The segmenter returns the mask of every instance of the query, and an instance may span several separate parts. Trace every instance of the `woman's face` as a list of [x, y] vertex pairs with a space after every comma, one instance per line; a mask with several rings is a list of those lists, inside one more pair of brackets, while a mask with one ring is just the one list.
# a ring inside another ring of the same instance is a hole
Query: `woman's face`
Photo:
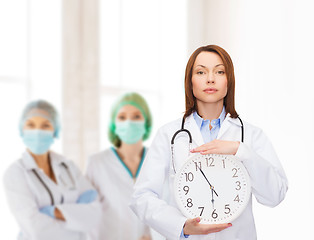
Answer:
[[45, 118], [39, 116], [35, 116], [26, 120], [25, 124], [24, 122], [23, 130], [39, 130], [54, 131], [54, 128], [51, 122]]
[[222, 60], [218, 54], [212, 52], [208, 52], [204, 51], [199, 54], [196, 59], [193, 67], [192, 74], [192, 81], [193, 93], [197, 100], [205, 103], [215, 103], [222, 102], [227, 93], [227, 76], [225, 71], [225, 67]]
[[128, 120], [133, 121], [145, 121], [145, 119], [143, 115], [139, 109], [132, 105], [126, 105], [122, 107], [121, 107], [118, 112], [115, 120], [116, 122], [120, 122]]

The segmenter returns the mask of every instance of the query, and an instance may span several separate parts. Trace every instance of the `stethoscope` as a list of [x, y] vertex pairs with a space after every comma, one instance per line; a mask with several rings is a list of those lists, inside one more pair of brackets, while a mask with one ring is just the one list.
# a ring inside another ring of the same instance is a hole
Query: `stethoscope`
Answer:
[[[55, 203], [53, 195], [51, 191], [47, 185], [42, 179], [36, 171], [35, 169], [32, 169], [33, 172], [38, 179], [44, 187], [48, 193], [50, 197], [51, 203], [51, 205], [55, 205]], [[74, 187], [75, 185], [75, 183], [74, 178], [73, 178], [71, 173], [67, 165], [63, 162], [61, 164], [66, 170], [69, 177], [70, 178], [73, 185]], [[61, 195], [61, 204], [63, 203], [64, 199], [63, 195]]]
[[[174, 142], [177, 135], [182, 132], [186, 132], [188, 134], [189, 138], [189, 150], [191, 150], [192, 140], [192, 136], [189, 130], [188, 130], [184, 128], [185, 119], [183, 116], [181, 126], [181, 129], [180, 129], [174, 133], [174, 134], [171, 141], [171, 156], [173, 169], [175, 174], [176, 174], [175, 166], [174, 161]], [[241, 124], [241, 142], [245, 141], [244, 140], [244, 126], [242, 121], [240, 117], [238, 115], [237, 119], [238, 118]]]

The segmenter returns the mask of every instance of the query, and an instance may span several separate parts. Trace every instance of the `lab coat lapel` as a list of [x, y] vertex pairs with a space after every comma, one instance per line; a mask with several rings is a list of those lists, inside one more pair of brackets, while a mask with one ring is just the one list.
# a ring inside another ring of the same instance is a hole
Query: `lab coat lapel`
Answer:
[[231, 126], [235, 124], [236, 125], [241, 126], [241, 125], [238, 119], [236, 118], [231, 118], [229, 113], [224, 120], [218, 133], [217, 138], [217, 139], [221, 139], [228, 131], [228, 130]]
[[225, 117], [224, 121], [223, 121], [217, 136], [217, 139], [220, 139], [227, 131], [230, 127], [231, 126], [231, 122], [228, 120], [230, 120], [230, 116], [229, 114]]
[[204, 141], [199, 128], [197, 125], [193, 116], [193, 114], [192, 114], [186, 118], [185, 124], [185, 128], [190, 131], [190, 132], [192, 136], [192, 148], [200, 146], [204, 144]]
[[28, 151], [25, 151], [22, 156], [22, 163], [27, 170], [38, 169], [38, 165], [36, 163], [34, 159]]

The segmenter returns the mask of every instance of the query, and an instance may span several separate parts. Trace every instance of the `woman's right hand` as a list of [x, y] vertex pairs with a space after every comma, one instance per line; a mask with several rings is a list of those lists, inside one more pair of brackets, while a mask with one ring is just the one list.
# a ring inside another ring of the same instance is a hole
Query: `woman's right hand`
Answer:
[[185, 223], [183, 230], [184, 234], [187, 235], [205, 235], [207, 234], [219, 232], [227, 228], [232, 226], [232, 224], [231, 223], [221, 224], [200, 224], [200, 217], [199, 217], [192, 219], [188, 219]]
[[152, 238], [151, 237], [147, 235], [143, 235], [140, 239], [141, 240], [151, 240]]
[[76, 202], [76, 203], [83, 204], [87, 204], [92, 202], [96, 200], [98, 195], [97, 191], [93, 189], [89, 190], [88, 190], [82, 193], [78, 198]]

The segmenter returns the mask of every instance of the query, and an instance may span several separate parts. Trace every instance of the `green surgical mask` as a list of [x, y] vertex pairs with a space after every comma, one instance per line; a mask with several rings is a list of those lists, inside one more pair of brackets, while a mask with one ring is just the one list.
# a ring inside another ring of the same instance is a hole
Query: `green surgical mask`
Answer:
[[145, 121], [132, 121], [129, 120], [125, 121], [121, 121], [115, 122], [116, 127], [115, 128], [115, 132], [117, 136], [121, 139], [121, 141], [127, 144], [132, 144], [136, 143], [142, 139], [145, 133]]

